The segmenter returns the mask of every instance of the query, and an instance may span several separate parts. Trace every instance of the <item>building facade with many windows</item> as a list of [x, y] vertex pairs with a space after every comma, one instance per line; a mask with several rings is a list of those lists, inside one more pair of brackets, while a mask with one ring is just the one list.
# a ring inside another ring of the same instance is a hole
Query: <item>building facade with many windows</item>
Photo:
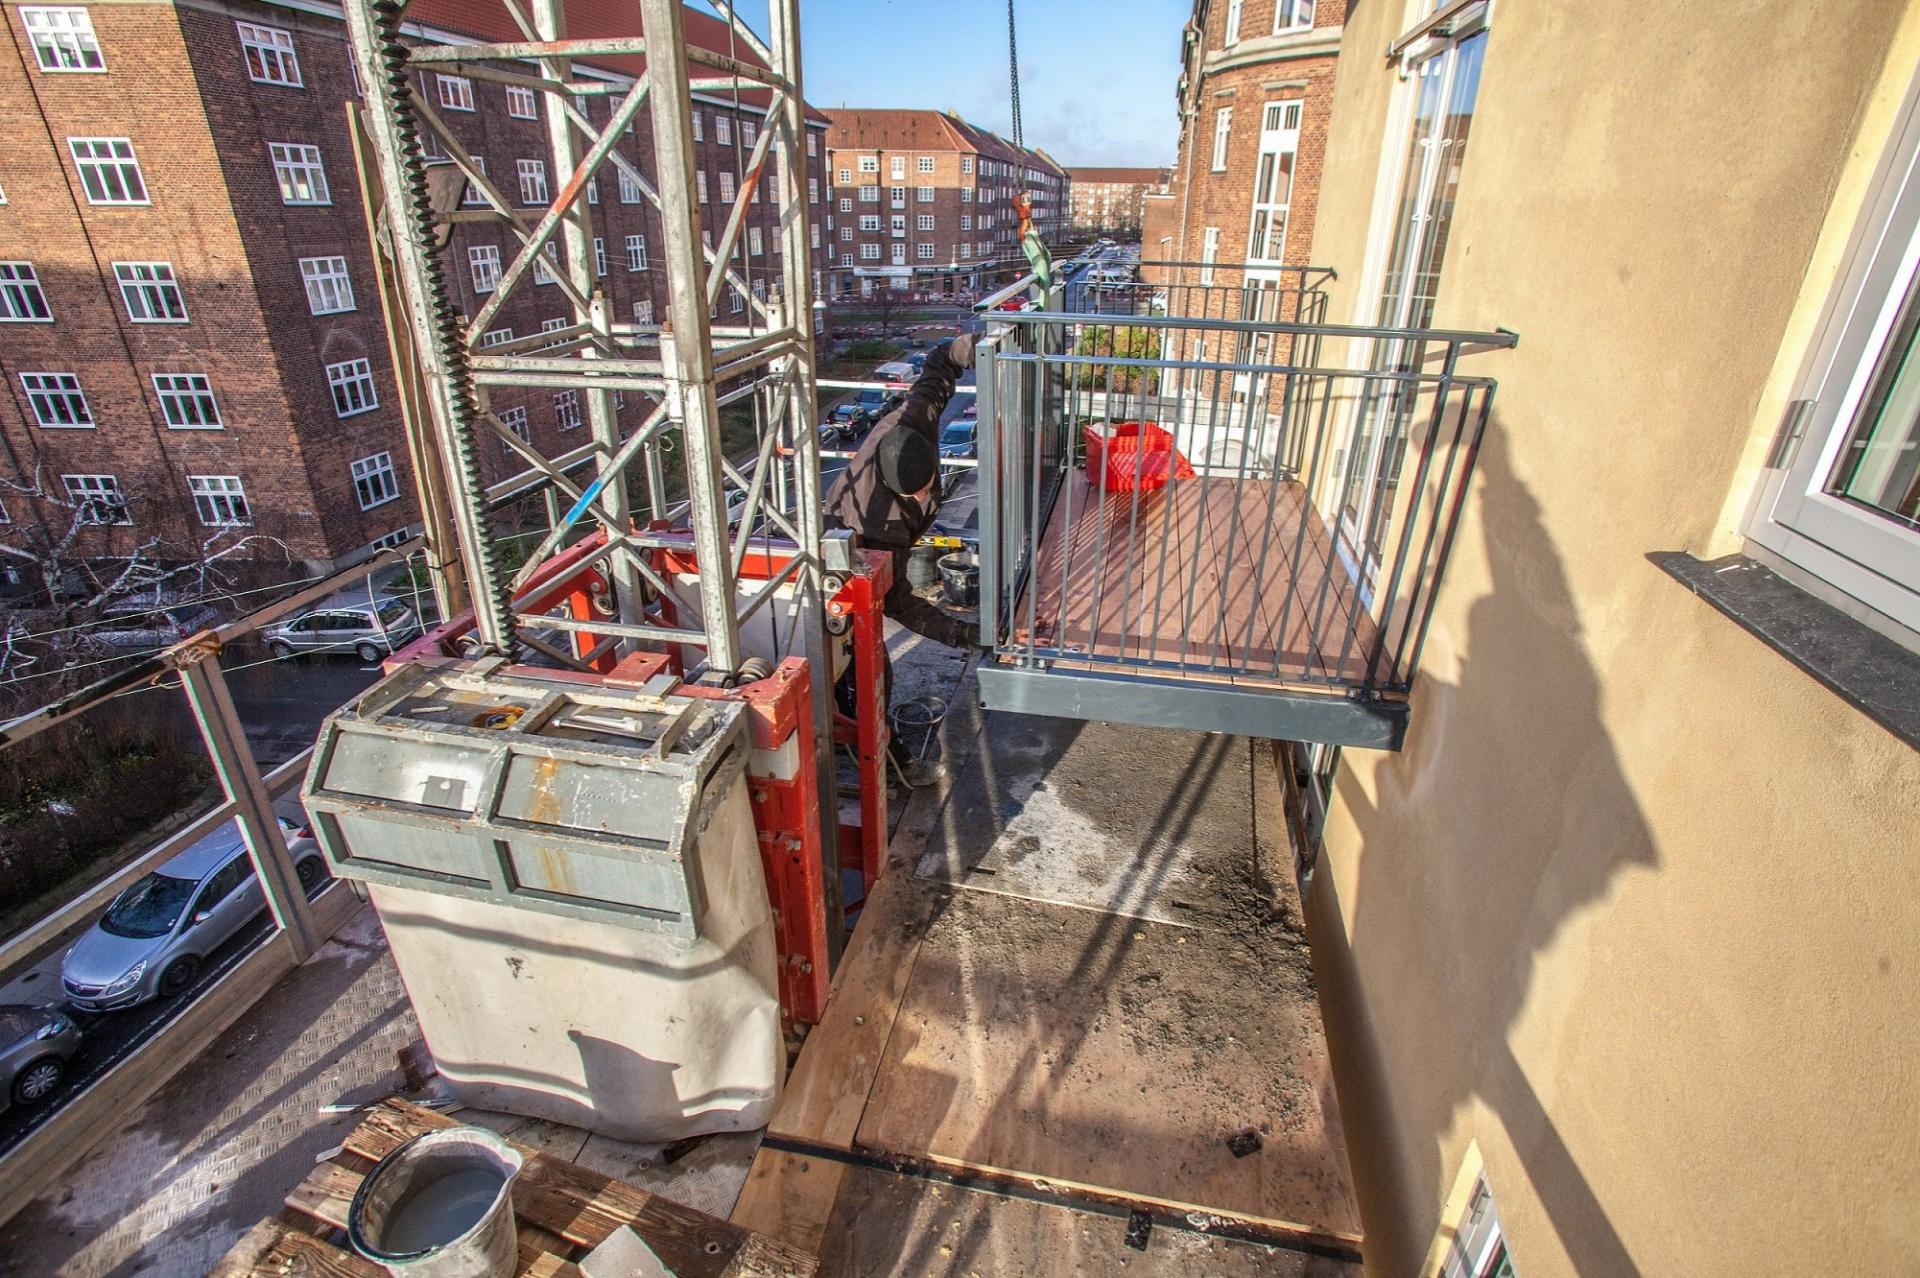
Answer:
[[[1180, 121], [1179, 153], [1166, 189], [1169, 198], [1142, 200], [1142, 260], [1221, 264], [1206, 272], [1208, 284], [1233, 285], [1241, 281], [1241, 270], [1304, 264], [1308, 261], [1347, 0], [1196, 0], [1182, 35], [1182, 71], [1178, 85]], [[1196, 284], [1195, 271], [1176, 281], [1166, 272], [1148, 272], [1157, 282]]]
[[822, 233], [830, 240], [828, 268], [834, 296], [869, 295], [876, 287], [942, 292], [971, 291], [1010, 281], [1023, 261], [1016, 195], [1030, 198], [1034, 226], [1050, 246], [1065, 237], [1070, 182], [1066, 171], [1042, 151], [1020, 147], [953, 114], [929, 110], [841, 109], [830, 111], [827, 138], [831, 199]]
[[1105, 234], [1137, 239], [1141, 236], [1146, 195], [1165, 188], [1170, 176], [1165, 168], [1075, 168], [1070, 170], [1071, 194], [1069, 225], [1074, 231], [1090, 234]]
[[[73, 532], [83, 554], [189, 557], [243, 528], [313, 563], [347, 560], [418, 523], [418, 515], [347, 121], [358, 87], [342, 20], [328, 5], [237, 2], [229, 5], [6, 6], [15, 53], [0, 60], [0, 101], [15, 124], [0, 138], [0, 356], [8, 391], [0, 397], [0, 541], [20, 547]], [[549, 172], [548, 97], [430, 69], [416, 74], [420, 93], [511, 201], [523, 208], [544, 204], [567, 176]], [[618, 323], [656, 324], [667, 303], [658, 217], [635, 180], [607, 173], [588, 192], [595, 274]], [[708, 237], [724, 224], [761, 124], [751, 100], [696, 94], [698, 176]], [[499, 225], [475, 220], [458, 226], [445, 252], [460, 305], [471, 315], [494, 290], [517, 245]], [[490, 406], [548, 456], [583, 443], [580, 406], [548, 394], [495, 390]], [[451, 0], [418, 0], [406, 31], [416, 38], [507, 37], [498, 8]], [[574, 322], [562, 288], [535, 288], [500, 311], [486, 335], [489, 346], [526, 339]], [[771, 188], [753, 192], [738, 267], [756, 292], [779, 279]], [[642, 176], [654, 172], [650, 114], [644, 111], [618, 146]], [[630, 86], [641, 68], [613, 59], [575, 69], [583, 80]], [[809, 193], [824, 200], [823, 119], [807, 137]], [[725, 25], [689, 9], [688, 39], [726, 48]], [[587, 94], [574, 101], [590, 120], [604, 124], [616, 98]], [[525, 468], [501, 446], [487, 458], [496, 477]], [[623, 395], [622, 426], [637, 425], [651, 406]], [[715, 310], [723, 319], [747, 310], [744, 298], [723, 296]], [[582, 11], [575, 34], [609, 17]], [[469, 183], [463, 205], [487, 207]]]

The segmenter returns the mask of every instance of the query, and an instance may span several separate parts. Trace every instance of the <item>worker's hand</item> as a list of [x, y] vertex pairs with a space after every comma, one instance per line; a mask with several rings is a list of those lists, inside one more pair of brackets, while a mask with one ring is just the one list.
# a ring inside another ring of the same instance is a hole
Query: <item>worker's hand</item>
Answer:
[[958, 335], [947, 345], [946, 352], [949, 359], [960, 368], [972, 368], [974, 364], [974, 346], [975, 336], [970, 333]]

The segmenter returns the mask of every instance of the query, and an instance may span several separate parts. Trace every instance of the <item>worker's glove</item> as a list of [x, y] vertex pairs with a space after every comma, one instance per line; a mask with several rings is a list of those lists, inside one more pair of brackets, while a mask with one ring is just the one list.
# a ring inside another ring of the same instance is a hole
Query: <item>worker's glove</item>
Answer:
[[946, 347], [947, 357], [959, 368], [965, 369], [974, 367], [974, 349], [975, 335], [969, 333], [956, 336]]

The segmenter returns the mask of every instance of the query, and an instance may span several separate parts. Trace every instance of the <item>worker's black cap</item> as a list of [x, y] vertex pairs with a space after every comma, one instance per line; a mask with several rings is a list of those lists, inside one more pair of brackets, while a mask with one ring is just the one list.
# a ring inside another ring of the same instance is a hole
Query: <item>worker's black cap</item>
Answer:
[[938, 458], [934, 446], [914, 429], [897, 426], [888, 430], [876, 447], [876, 459], [881, 479], [890, 490], [905, 497], [916, 494], [928, 486], [935, 478], [938, 468]]

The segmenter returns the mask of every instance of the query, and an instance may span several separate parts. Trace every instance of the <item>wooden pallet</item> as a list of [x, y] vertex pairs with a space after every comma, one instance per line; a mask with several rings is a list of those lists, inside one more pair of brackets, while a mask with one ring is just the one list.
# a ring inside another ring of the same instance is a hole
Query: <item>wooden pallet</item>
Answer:
[[[513, 1188], [521, 1258], [516, 1273], [527, 1278], [578, 1278], [576, 1261], [618, 1229], [629, 1225], [679, 1278], [796, 1278], [817, 1273], [817, 1261], [799, 1248], [705, 1214], [530, 1147], [513, 1144], [527, 1161]], [[250, 1229], [211, 1272], [212, 1278], [299, 1274], [325, 1275], [329, 1278], [387, 1278], [385, 1269], [344, 1249], [347, 1210], [358, 1186], [377, 1161], [409, 1139], [430, 1130], [458, 1125], [457, 1120], [391, 1097], [370, 1112], [331, 1159], [320, 1162], [286, 1200], [286, 1210]]]

